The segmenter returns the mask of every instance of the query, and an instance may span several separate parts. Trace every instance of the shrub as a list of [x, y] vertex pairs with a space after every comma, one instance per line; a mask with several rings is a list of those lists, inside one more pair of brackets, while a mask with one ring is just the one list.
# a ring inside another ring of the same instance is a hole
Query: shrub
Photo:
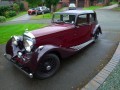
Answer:
[[16, 16], [16, 11], [9, 11], [9, 17], [11, 17]]
[[5, 14], [6, 19], [7, 18], [11, 17], [16, 16], [16, 12], [11, 10], [12, 11], [6, 11]]
[[0, 22], [5, 22], [6, 20], [7, 19], [3, 16], [0, 16]]
[[10, 7], [8, 6], [0, 6], [0, 16], [4, 16], [6, 11], [9, 11], [10, 9]]
[[13, 10], [17, 12], [18, 13], [20, 8], [18, 4], [14, 3], [13, 6]]
[[25, 9], [24, 4], [22, 3], [20, 3], [20, 11], [24, 11]]
[[6, 18], [9, 18], [9, 11], [6, 11], [4, 15]]

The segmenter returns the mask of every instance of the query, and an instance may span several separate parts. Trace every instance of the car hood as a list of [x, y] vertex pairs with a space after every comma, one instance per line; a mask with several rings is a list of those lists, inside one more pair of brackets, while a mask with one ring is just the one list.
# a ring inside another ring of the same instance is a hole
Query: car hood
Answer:
[[30, 32], [36, 37], [38, 37], [50, 34], [62, 31], [67, 30], [75, 27], [73, 26], [75, 25], [69, 24], [54, 24], [43, 28], [32, 31]]

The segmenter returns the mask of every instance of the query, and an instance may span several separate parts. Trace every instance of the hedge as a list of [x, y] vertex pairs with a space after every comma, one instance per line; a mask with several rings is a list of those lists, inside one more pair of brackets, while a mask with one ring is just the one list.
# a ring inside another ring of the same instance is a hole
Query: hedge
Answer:
[[6, 11], [9, 11], [11, 9], [10, 6], [0, 6], [0, 16], [4, 16]]
[[7, 21], [5, 20], [7, 19], [3, 16], [0, 16], [0, 23], [3, 22]]

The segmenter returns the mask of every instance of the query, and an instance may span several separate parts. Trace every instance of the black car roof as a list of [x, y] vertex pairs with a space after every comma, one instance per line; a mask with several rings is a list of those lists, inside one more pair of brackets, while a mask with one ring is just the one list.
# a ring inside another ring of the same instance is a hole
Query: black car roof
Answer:
[[90, 13], [94, 13], [94, 11], [92, 10], [66, 10], [68, 11], [58, 12], [54, 13], [57, 14], [69, 14], [73, 15], [84, 14]]

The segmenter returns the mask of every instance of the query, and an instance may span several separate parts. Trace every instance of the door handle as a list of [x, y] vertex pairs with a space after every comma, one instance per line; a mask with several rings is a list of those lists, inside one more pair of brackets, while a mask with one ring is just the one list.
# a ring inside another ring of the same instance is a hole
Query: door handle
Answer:
[[79, 26], [76, 26], [76, 28], [79, 28]]

